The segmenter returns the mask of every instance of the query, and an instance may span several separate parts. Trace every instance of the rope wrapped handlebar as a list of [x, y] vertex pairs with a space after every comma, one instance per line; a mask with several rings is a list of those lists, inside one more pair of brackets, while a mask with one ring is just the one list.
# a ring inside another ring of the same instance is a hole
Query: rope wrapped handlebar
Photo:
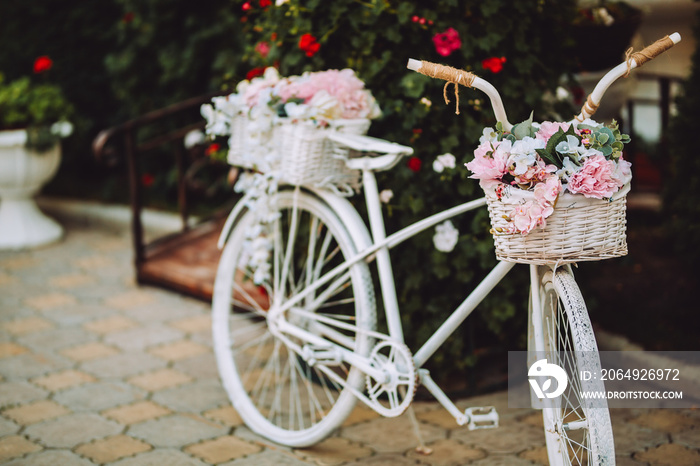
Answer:
[[459, 94], [458, 85], [463, 85], [467, 87], [473, 87], [473, 83], [476, 75], [466, 71], [457, 69], [449, 66], [437, 64], [425, 61], [421, 61], [421, 67], [415, 71], [430, 77], [441, 79], [446, 81], [443, 91], [443, 96], [446, 104], [450, 103], [447, 92], [449, 84], [454, 84], [456, 104], [456, 114], [459, 114]]
[[641, 66], [672, 47], [675, 45], [672, 39], [667, 35], [638, 52], [633, 52], [633, 48], [631, 47], [627, 50], [626, 55], [627, 70], [623, 77], [627, 77], [631, 71], [631, 60], [635, 61], [637, 67]]

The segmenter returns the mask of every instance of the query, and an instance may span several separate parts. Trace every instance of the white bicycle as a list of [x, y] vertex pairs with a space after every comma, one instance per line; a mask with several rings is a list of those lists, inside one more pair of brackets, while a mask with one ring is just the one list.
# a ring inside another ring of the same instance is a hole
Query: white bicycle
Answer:
[[[279, 190], [274, 199], [279, 214], [269, 238], [272, 246], [269, 278], [259, 285], [254, 284], [249, 250], [242, 247], [256, 221], [255, 213], [247, 209], [245, 196], [233, 209], [219, 239], [223, 249], [213, 296], [213, 339], [221, 379], [236, 410], [253, 431], [277, 443], [295, 447], [311, 446], [331, 434], [349, 415], [358, 400], [385, 417], [399, 416], [408, 408], [420, 383], [452, 414], [458, 424], [476, 428], [497, 427], [499, 418], [493, 407], [478, 407], [460, 411], [438, 386], [423, 365], [515, 264], [501, 261], [415, 353], [405, 345], [389, 250], [407, 239], [450, 218], [484, 206], [485, 199], [477, 199], [430, 216], [387, 237], [374, 173], [395, 166], [402, 157], [413, 152], [410, 148], [367, 137], [336, 133], [330, 136], [338, 145], [373, 154], [346, 159], [347, 168], [361, 171], [370, 229], [348, 200], [329, 190], [295, 186]], [[596, 342], [585, 304], [569, 266], [557, 267], [553, 265], [530, 265], [530, 315], [529, 334], [535, 350], [574, 375], [583, 370], [601, 371]], [[615, 464], [612, 429], [607, 405], [579, 398], [582, 391], [602, 391], [604, 385], [598, 380], [580, 381], [575, 376], [558, 402], [547, 401], [543, 410], [546, 443], [551, 464]], [[388, 332], [377, 332], [375, 293], [369, 265], [375, 262]], [[475, 77], [471, 85], [489, 94], [498, 120], [508, 125], [498, 92], [484, 80]], [[608, 86], [627, 71], [629, 65], [622, 63], [602, 79], [588, 101], [597, 105]], [[410, 61], [409, 68], [421, 69], [421, 62]], [[671, 38], [676, 43], [681, 38], [675, 33]], [[582, 117], [591, 115], [584, 106]], [[631, 58], [631, 68], [639, 65]]]

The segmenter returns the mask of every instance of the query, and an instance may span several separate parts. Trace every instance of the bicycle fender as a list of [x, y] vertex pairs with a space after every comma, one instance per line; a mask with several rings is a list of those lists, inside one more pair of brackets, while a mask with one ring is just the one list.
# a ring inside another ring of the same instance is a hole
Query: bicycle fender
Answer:
[[229, 214], [223, 227], [217, 243], [218, 249], [222, 249], [226, 243], [236, 221], [246, 207], [248, 200], [253, 196], [249, 193], [246, 193], [236, 204], [232, 210]]

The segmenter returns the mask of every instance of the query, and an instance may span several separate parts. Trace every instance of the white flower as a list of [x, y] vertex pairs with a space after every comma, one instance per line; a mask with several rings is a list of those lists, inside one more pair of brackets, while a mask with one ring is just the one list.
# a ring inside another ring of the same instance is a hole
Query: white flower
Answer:
[[537, 154], [536, 149], [541, 149], [545, 147], [545, 141], [529, 137], [526, 137], [521, 140], [517, 140], [512, 146], [507, 164], [509, 167], [514, 166], [512, 173], [517, 176], [526, 173], [529, 167], [534, 166], [537, 160]]
[[556, 90], [556, 95], [557, 99], [562, 100], [566, 100], [569, 96], [569, 91], [560, 85]]
[[424, 97], [423, 96], [420, 100], [421, 103], [427, 107], [429, 107], [433, 104], [432, 103], [428, 98]]
[[456, 164], [456, 160], [454, 155], [450, 153], [444, 153], [446, 154], [439, 155], [433, 163], [433, 168], [435, 172], [441, 173], [446, 167], [451, 169], [455, 168]]
[[482, 135], [479, 140], [480, 143], [483, 143], [487, 141], [491, 142], [495, 142], [496, 141], [498, 136], [496, 132], [493, 128], [489, 127], [487, 127], [483, 129]]
[[289, 102], [284, 105], [284, 109], [287, 116], [293, 119], [304, 119], [313, 117], [316, 113], [315, 109], [309, 105], [292, 102]]
[[203, 132], [199, 130], [192, 130], [185, 135], [183, 142], [186, 149], [190, 149], [195, 146], [205, 141], [205, 136]]
[[51, 133], [55, 135], [63, 138], [67, 137], [71, 135], [73, 131], [73, 126], [70, 122], [63, 120], [65, 121], [60, 121], [53, 124], [50, 129]]
[[276, 0], [275, 4], [276, 6], [280, 6], [288, 2], [290, 0]]
[[379, 194], [379, 199], [381, 202], [386, 204], [390, 202], [394, 195], [392, 190], [388, 189], [383, 189]]
[[436, 226], [435, 233], [433, 240], [434, 245], [437, 250], [443, 252], [451, 252], [456, 245], [459, 237], [459, 232], [449, 219], [441, 224]]

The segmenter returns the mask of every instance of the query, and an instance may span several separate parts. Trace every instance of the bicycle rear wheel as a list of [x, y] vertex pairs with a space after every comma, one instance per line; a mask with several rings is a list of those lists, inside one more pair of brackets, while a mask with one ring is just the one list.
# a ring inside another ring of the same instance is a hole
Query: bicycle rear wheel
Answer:
[[545, 433], [550, 465], [615, 465], [615, 458], [612, 428], [607, 403], [604, 399], [591, 400], [582, 397], [581, 392], [605, 392], [602, 380], [581, 380], [580, 373], [584, 370], [600, 375], [600, 360], [594, 335], [582, 295], [571, 273], [564, 269], [558, 269], [555, 273], [548, 271], [543, 275], [540, 286], [541, 311], [544, 340], [544, 352], [548, 362], [560, 366], [567, 373], [568, 385], [563, 394], [553, 400], [553, 408], [543, 408]]
[[[356, 399], [351, 390], [334, 380], [323, 369], [330, 370], [350, 387], [361, 392], [365, 384], [365, 374], [341, 361], [324, 361], [309, 365], [300, 354], [271, 332], [266, 317], [270, 308], [283, 302], [356, 253], [356, 242], [334, 211], [318, 198], [303, 191], [282, 191], [275, 196], [279, 217], [265, 229], [260, 228], [254, 212], [246, 211], [237, 222], [224, 249], [217, 273], [213, 303], [213, 339], [220, 375], [233, 405], [247, 425], [255, 432], [280, 444], [297, 447], [309, 446], [323, 439], [342, 423], [355, 405]], [[366, 357], [374, 340], [364, 332], [374, 330], [376, 319], [374, 293], [368, 265], [361, 261], [288, 311], [286, 318], [291, 323]], [[267, 241], [269, 272], [260, 274], [260, 257], [254, 260], [250, 244], [260, 240]], [[305, 342], [286, 334], [287, 339], [302, 348]], [[315, 354], [324, 354], [321, 347]]]

